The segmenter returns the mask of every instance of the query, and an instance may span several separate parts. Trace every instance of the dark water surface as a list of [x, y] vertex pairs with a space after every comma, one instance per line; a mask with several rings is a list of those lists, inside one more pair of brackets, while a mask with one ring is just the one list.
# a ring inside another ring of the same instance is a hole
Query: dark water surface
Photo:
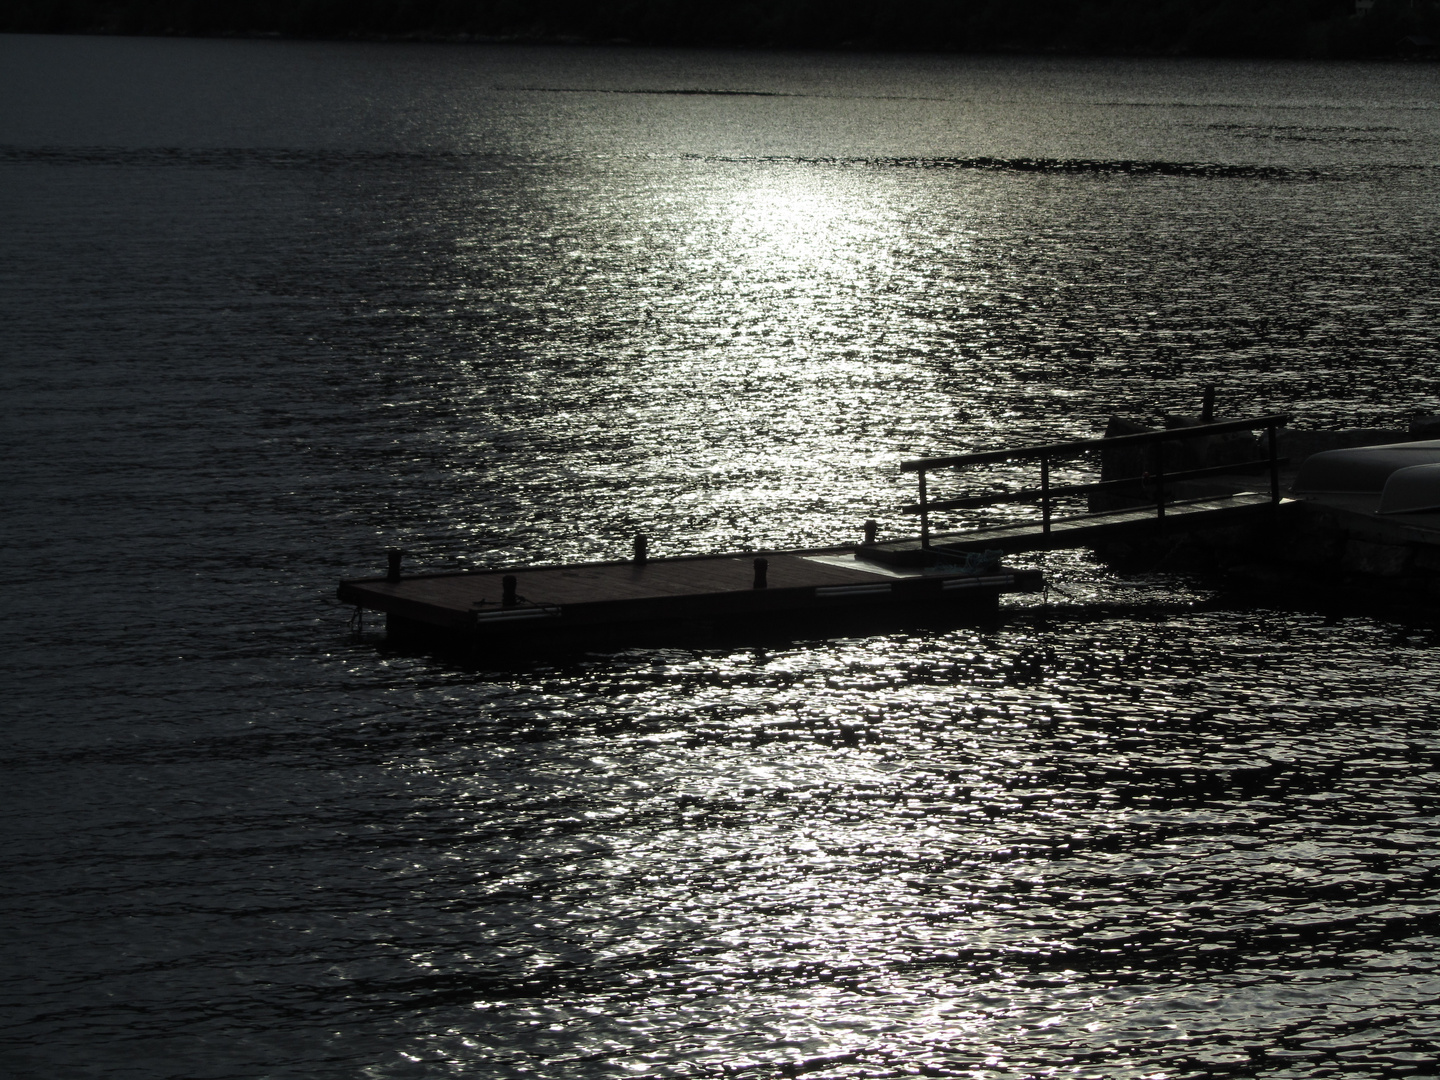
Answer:
[[1179, 577], [1126, 577], [1076, 554], [1049, 557], [1050, 599], [1010, 603], [995, 624], [870, 637], [590, 655], [480, 672], [351, 640], [333, 583], [376, 570], [393, 542], [430, 567], [624, 556], [636, 528], [662, 553], [837, 543], [873, 516], [901, 531], [902, 456], [1094, 433], [1113, 409], [1150, 419], [1218, 383], [1224, 413], [1290, 411], [1301, 425], [1391, 424], [1440, 407], [1440, 70], [1433, 67], [969, 59], [0, 37], [0, 335], [4, 872], [0, 1073], [17, 1077], [751, 1076], [756, 1077], [1434, 1077], [1440, 1048], [1440, 671], [1431, 627], [1246, 607]]

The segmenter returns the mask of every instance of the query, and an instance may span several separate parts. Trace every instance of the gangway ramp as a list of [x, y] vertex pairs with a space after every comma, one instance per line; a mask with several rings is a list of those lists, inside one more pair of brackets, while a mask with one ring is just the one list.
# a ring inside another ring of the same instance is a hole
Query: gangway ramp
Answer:
[[[919, 500], [903, 509], [920, 517], [920, 536], [865, 545], [856, 553], [861, 559], [898, 566], [932, 565], [974, 552], [997, 551], [1006, 555], [1039, 550], [1095, 546], [1117, 540], [1176, 534], [1260, 521], [1277, 513], [1289, 502], [1280, 496], [1276, 430], [1288, 420], [1279, 414], [1097, 439], [916, 459], [902, 463], [902, 471], [918, 474]], [[927, 477], [940, 470], [1018, 462], [1038, 462], [1040, 475], [1039, 487], [938, 500], [929, 498]], [[1118, 450], [1129, 453], [1138, 473], [1091, 483], [1058, 486], [1051, 483], [1051, 466], [1055, 461]], [[1038, 503], [1040, 519], [935, 533], [931, 527], [936, 513], [1018, 503]], [[1266, 452], [1217, 464], [1177, 468], [1175, 462], [1203, 458], [1199, 451], [1210, 439], [1247, 431], [1264, 431], [1261, 444]], [[1053, 516], [1056, 500], [1100, 494], [1143, 497], [1124, 507], [1062, 517]], [[1200, 498], [1174, 499], [1178, 485], [1197, 480], [1227, 478], [1237, 490]], [[1268, 473], [1268, 491], [1243, 490], [1255, 487], [1255, 473]], [[1187, 455], [1176, 450], [1188, 443], [1195, 449]]]
[[1049, 533], [1033, 522], [933, 535], [929, 546], [923, 546], [919, 537], [877, 543], [857, 549], [858, 557], [878, 563], [899, 566], [925, 566], [973, 552], [999, 551], [1005, 555], [1065, 548], [1092, 547], [1119, 540], [1182, 534], [1190, 531], [1263, 521], [1295, 503], [1287, 498], [1277, 504], [1266, 493], [1244, 492], [1228, 496], [1168, 503], [1164, 519], [1158, 519], [1152, 507], [1102, 512], [1052, 520]]

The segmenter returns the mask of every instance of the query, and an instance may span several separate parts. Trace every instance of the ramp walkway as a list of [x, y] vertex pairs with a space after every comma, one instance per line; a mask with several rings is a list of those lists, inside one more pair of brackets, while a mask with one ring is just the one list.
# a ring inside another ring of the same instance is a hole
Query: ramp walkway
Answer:
[[[902, 509], [920, 517], [920, 537], [864, 545], [856, 552], [860, 559], [898, 566], [934, 565], [988, 550], [1005, 554], [1093, 545], [1122, 538], [1185, 532], [1261, 520], [1287, 502], [1280, 495], [1276, 432], [1289, 418], [1277, 414], [1104, 438], [904, 461], [901, 470], [918, 474], [919, 500]], [[1037, 462], [1040, 474], [1039, 487], [938, 500], [929, 498], [927, 479], [935, 471], [1016, 462]], [[933, 517], [941, 512], [1021, 503], [1037, 504], [1039, 519], [936, 534], [932, 528]], [[1211, 465], [1176, 467], [1177, 463], [1203, 461], [1206, 448], [1218, 437], [1263, 430], [1254, 454]], [[1051, 463], [1091, 454], [1110, 464], [1096, 483], [1052, 485]], [[1061, 517], [1053, 515], [1057, 501], [1098, 495], [1128, 503], [1123, 507]], [[1237, 490], [1200, 498], [1174, 499], [1181, 484], [1226, 477]], [[1118, 464], [1114, 451], [1123, 451], [1134, 474], [1106, 479], [1107, 472], [1124, 471], [1125, 461]], [[1268, 487], [1268, 491], [1242, 490], [1257, 486]]]

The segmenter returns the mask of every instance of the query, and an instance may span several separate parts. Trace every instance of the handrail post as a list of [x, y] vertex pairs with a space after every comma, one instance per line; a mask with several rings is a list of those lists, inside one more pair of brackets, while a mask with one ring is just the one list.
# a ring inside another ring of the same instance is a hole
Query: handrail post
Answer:
[[928, 517], [927, 490], [926, 473], [924, 469], [918, 471], [921, 529], [921, 549], [928, 549], [930, 545]]
[[1268, 450], [1272, 503], [1277, 504], [1281, 501], [1279, 480], [1277, 446], [1278, 442], [1277, 427], [1273, 422], [1267, 425]]
[[1041, 495], [1042, 517], [1042, 532], [1048, 535], [1051, 530], [1051, 505], [1049, 492], [1050, 486], [1050, 469], [1049, 456], [1042, 454], [1040, 459], [1041, 467]]
[[1164, 451], [1165, 439], [1156, 440], [1156, 494], [1157, 520], [1163, 523], [1165, 494], [1164, 485], [1165, 472], [1164, 457]]

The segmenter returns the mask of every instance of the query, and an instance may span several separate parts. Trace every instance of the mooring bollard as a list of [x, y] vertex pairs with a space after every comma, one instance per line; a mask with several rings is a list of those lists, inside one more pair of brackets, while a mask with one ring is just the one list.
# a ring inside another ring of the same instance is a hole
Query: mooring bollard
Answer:
[[878, 529], [877, 522], [873, 519], [865, 520], [863, 527], [864, 531], [864, 545], [869, 546], [876, 544]]
[[388, 567], [387, 572], [387, 581], [392, 582], [398, 582], [401, 578], [401, 560], [403, 553], [400, 549], [391, 548], [387, 550]]
[[509, 608], [517, 605], [517, 578], [513, 575], [505, 575], [502, 579], [502, 607]]
[[634, 540], [634, 562], [637, 566], [642, 565], [647, 561], [647, 553], [648, 543], [646, 535], [642, 533], [636, 533]]
[[753, 587], [756, 589], [762, 589], [767, 588], [767, 582], [768, 560], [764, 558], [756, 558], [754, 561], [754, 578]]

